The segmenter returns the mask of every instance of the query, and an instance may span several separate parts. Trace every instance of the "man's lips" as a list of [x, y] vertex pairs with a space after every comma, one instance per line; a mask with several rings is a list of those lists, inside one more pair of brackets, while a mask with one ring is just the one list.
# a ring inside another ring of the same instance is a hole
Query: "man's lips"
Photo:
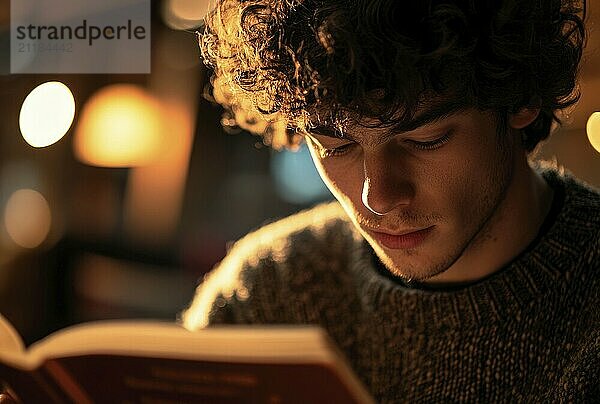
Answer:
[[431, 233], [435, 226], [432, 226], [422, 229], [407, 230], [395, 233], [390, 233], [372, 230], [367, 230], [368, 232], [373, 238], [384, 246], [391, 249], [408, 249], [415, 248], [423, 242]]

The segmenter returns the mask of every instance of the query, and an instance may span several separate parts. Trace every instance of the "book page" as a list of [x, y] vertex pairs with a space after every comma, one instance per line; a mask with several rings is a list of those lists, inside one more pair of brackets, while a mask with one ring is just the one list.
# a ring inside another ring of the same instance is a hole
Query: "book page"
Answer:
[[28, 352], [29, 359], [39, 363], [45, 359], [59, 357], [106, 353], [127, 355], [164, 357], [188, 359], [221, 360], [225, 361], [232, 360], [255, 362], [331, 362], [334, 354], [325, 331], [315, 327], [289, 326], [254, 327], [232, 326], [221, 326], [192, 332], [175, 323], [140, 321], [105, 321], [78, 325], [59, 331], [32, 345]]
[[24, 349], [24, 344], [20, 336], [9, 321], [4, 317], [0, 313], [0, 352], [12, 351], [15, 352], [22, 352]]

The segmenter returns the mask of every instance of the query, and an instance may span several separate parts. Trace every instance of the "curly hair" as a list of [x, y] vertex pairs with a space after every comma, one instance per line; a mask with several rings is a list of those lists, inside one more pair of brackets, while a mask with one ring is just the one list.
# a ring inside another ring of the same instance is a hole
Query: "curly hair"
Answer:
[[412, 118], [418, 108], [433, 98], [460, 99], [464, 106], [493, 111], [504, 117], [523, 108], [540, 108], [538, 118], [523, 131], [524, 147], [530, 152], [542, 140], [549, 136], [553, 122], [561, 123], [555, 112], [575, 104], [579, 97], [576, 80], [585, 38], [585, 0], [425, 0], [414, 2], [386, 0], [218, 0], [218, 4], [206, 18], [205, 32], [199, 37], [204, 62], [215, 70], [212, 80], [215, 99], [227, 107], [240, 127], [263, 134], [269, 143], [297, 144], [302, 138], [301, 134], [316, 124], [333, 126], [342, 132], [347, 120], [375, 119], [378, 125], [398, 126]]

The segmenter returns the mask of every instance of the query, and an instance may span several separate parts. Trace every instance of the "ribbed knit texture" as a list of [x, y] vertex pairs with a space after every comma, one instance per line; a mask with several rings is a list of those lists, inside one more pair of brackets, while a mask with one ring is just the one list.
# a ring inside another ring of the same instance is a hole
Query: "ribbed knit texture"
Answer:
[[324, 326], [346, 355], [351, 365], [378, 402], [434, 403], [439, 402], [529, 403], [572, 402], [600, 402], [600, 194], [557, 170], [547, 170], [542, 173], [550, 185], [565, 196], [563, 205], [546, 232], [533, 245], [494, 275], [462, 289], [434, 291], [408, 288], [379, 273], [373, 251], [356, 232], [338, 204], [323, 205], [264, 227], [238, 242], [219, 266], [201, 284], [191, 306], [184, 314], [184, 324], [192, 329], [220, 323], [295, 323], [318, 324]]

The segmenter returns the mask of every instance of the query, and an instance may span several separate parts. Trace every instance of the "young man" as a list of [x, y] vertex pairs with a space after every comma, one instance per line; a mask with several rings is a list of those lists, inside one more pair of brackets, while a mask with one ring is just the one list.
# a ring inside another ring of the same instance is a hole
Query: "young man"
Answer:
[[222, 0], [208, 19], [202, 46], [205, 59], [214, 69], [215, 98], [230, 108], [241, 126], [261, 129], [269, 142], [307, 143], [318, 170], [338, 202], [312, 209], [265, 227], [241, 240], [203, 283], [182, 320], [191, 330], [219, 323], [311, 323], [323, 325], [346, 354], [353, 367], [378, 402], [580, 402], [600, 399], [600, 263], [600, 194], [558, 168], [534, 166], [527, 159], [538, 143], [549, 136], [558, 111], [576, 103], [575, 81], [584, 39], [585, 3], [566, 0], [459, 0], [407, 2], [388, 0], [251, 0]]

